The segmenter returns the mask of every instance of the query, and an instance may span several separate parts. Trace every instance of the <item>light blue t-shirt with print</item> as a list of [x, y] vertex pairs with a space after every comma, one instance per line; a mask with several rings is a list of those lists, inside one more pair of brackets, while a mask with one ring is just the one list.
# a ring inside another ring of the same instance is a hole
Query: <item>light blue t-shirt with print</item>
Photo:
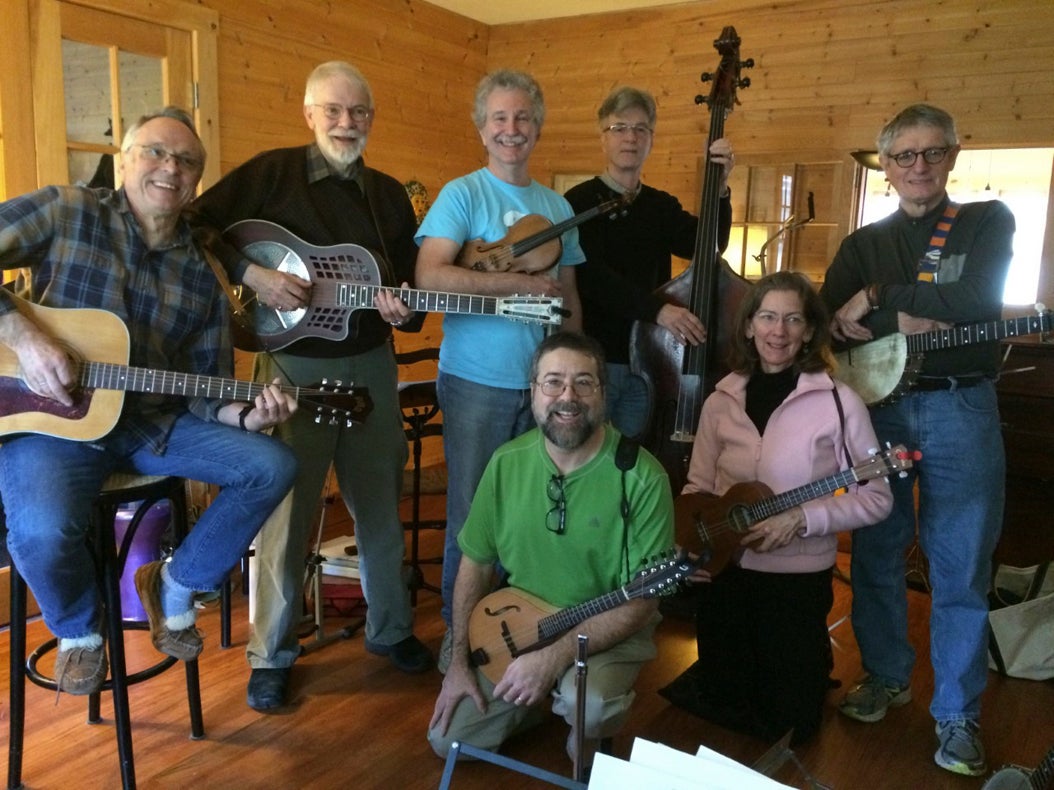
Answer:
[[[414, 237], [419, 246], [425, 237], [440, 237], [453, 240], [460, 244], [477, 239], [492, 243], [504, 238], [516, 221], [529, 214], [539, 214], [555, 224], [573, 217], [573, 210], [563, 197], [535, 181], [526, 186], [512, 185], [496, 177], [486, 167], [445, 184]], [[528, 389], [530, 360], [543, 335], [543, 327], [495, 316], [445, 314], [443, 321], [443, 340], [441, 344], [439, 366], [443, 372], [483, 385], [508, 389]], [[583, 263], [585, 258], [579, 244], [577, 227], [561, 234], [562, 251], [556, 267], [536, 276], [557, 278], [559, 266]]]

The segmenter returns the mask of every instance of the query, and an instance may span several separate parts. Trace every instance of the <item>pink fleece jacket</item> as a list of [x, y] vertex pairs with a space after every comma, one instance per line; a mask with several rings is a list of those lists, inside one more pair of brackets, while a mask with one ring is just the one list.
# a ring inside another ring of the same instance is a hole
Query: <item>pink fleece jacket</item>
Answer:
[[[866, 461], [879, 446], [864, 402], [848, 386], [823, 373], [801, 374], [795, 389], [771, 415], [762, 438], [745, 411], [746, 376], [734, 372], [721, 380], [704, 404], [683, 493], [710, 493], [722, 495], [735, 483], [759, 480], [777, 494], [814, 482]], [[806, 532], [782, 548], [762, 553], [747, 549], [739, 562], [743, 568], [769, 572], [800, 573], [824, 570], [834, 564], [837, 550], [836, 533], [876, 523], [889, 514], [894, 500], [886, 478], [876, 478], [864, 484], [852, 485], [844, 495], [822, 497], [801, 504], [806, 518]], [[852, 460], [845, 458], [841, 425], [833, 393], [837, 385], [845, 416], [844, 439]]]

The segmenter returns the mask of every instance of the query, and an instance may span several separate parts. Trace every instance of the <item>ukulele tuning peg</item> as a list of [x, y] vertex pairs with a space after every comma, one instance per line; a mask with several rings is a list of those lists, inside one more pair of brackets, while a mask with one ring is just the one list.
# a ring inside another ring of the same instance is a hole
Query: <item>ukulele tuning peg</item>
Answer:
[[755, 66], [755, 62], [753, 58], [748, 58], [744, 61], [740, 61], [739, 65], [742, 68], [752, 68]]
[[738, 81], [738, 87], [743, 88], [749, 88], [751, 84], [751, 79], [748, 77], [744, 77]]
[[873, 456], [877, 455], [879, 451], [878, 452], [878, 448], [872, 447], [871, 447], [867, 449], [867, 451], [868, 455]]
[[700, 82], [706, 83], [712, 81], [713, 77], [714, 76], [712, 72], [703, 72], [700, 77]]

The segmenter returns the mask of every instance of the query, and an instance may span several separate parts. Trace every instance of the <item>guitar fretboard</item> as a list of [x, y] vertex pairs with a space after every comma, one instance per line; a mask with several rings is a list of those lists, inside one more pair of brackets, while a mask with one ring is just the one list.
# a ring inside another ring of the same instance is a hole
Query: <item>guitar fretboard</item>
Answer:
[[[264, 390], [264, 384], [217, 377], [133, 367], [110, 363], [87, 362], [82, 365], [79, 380], [81, 386], [90, 388], [211, 398], [239, 401], [251, 401]], [[281, 389], [299, 400], [301, 388], [283, 385]]]
[[382, 290], [387, 290], [402, 299], [407, 306], [416, 311], [481, 315], [497, 315], [498, 298], [478, 295], [425, 291], [410, 289], [390, 289], [375, 285], [362, 285], [342, 284], [338, 289], [338, 296], [340, 303], [352, 307], [373, 307], [376, 294]]
[[1051, 331], [1050, 313], [1013, 319], [974, 323], [942, 330], [906, 335], [907, 349], [909, 353], [915, 354], [955, 347], [998, 341], [1006, 338]]

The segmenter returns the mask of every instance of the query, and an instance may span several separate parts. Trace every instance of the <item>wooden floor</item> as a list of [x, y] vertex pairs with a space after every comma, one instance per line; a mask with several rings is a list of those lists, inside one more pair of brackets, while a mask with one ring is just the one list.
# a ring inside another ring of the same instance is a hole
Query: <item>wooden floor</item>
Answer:
[[[292, 684], [294, 703], [280, 714], [261, 715], [244, 703], [248, 669], [243, 653], [248, 631], [246, 598], [236, 594], [232, 648], [220, 649], [218, 609], [205, 609], [198, 623], [207, 634], [205, 651], [200, 661], [206, 738], [190, 741], [183, 673], [177, 668], [131, 690], [136, 769], [140, 788], [410, 788], [437, 788], [444, 768], [426, 743], [425, 733], [441, 678], [437, 672], [408, 677], [364, 650], [361, 633], [314, 649], [297, 662]], [[982, 780], [953, 776], [932, 764], [935, 739], [927, 707], [932, 687], [927, 642], [928, 597], [911, 593], [911, 633], [920, 658], [913, 682], [914, 701], [871, 726], [838, 716], [835, 706], [844, 689], [831, 692], [822, 732], [814, 742], [795, 750], [800, 761], [817, 780], [833, 788], [981, 788]], [[34, 686], [28, 689], [23, 779], [29, 789], [120, 787], [110, 703], [104, 696], [102, 725], [85, 724], [85, 699], [52, 694]], [[660, 657], [642, 671], [632, 720], [615, 742], [616, 755], [626, 756], [636, 735], [691, 752], [701, 743], [749, 765], [770, 745], [728, 732], [669, 705], [657, 692], [694, 661], [694, 633], [689, 622], [668, 617], [659, 630]], [[1033, 767], [1054, 743], [1054, 684], [1004, 679], [991, 675], [984, 701], [983, 730], [992, 768], [1009, 761]], [[566, 725], [555, 717], [540, 728], [506, 745], [507, 756], [569, 776], [572, 766], [564, 752]], [[837, 678], [846, 684], [859, 674], [860, 662], [848, 619], [849, 587], [838, 581], [832, 618]], [[459, 790], [539, 787], [539, 783], [491, 764], [459, 764], [452, 785]], [[422, 590], [416, 612], [416, 634], [436, 650], [443, 634], [437, 595]], [[132, 633], [127, 639], [131, 659], [140, 666], [154, 655], [144, 633]], [[341, 505], [335, 506], [326, 536], [344, 534], [349, 526]], [[801, 774], [789, 763], [776, 777], [795, 788], [807, 786]], [[40, 621], [29, 625], [31, 647], [47, 637]], [[422, 539], [425, 553], [435, 553], [440, 535], [431, 532]], [[0, 633], [0, 663], [8, 663], [9, 638]], [[4, 742], [8, 731], [6, 692], [0, 698]], [[345, 621], [327, 617], [323, 629], [330, 633]], [[432, 497], [431, 509], [442, 509], [442, 497]], [[439, 568], [431, 565], [425, 572], [434, 581]]]

